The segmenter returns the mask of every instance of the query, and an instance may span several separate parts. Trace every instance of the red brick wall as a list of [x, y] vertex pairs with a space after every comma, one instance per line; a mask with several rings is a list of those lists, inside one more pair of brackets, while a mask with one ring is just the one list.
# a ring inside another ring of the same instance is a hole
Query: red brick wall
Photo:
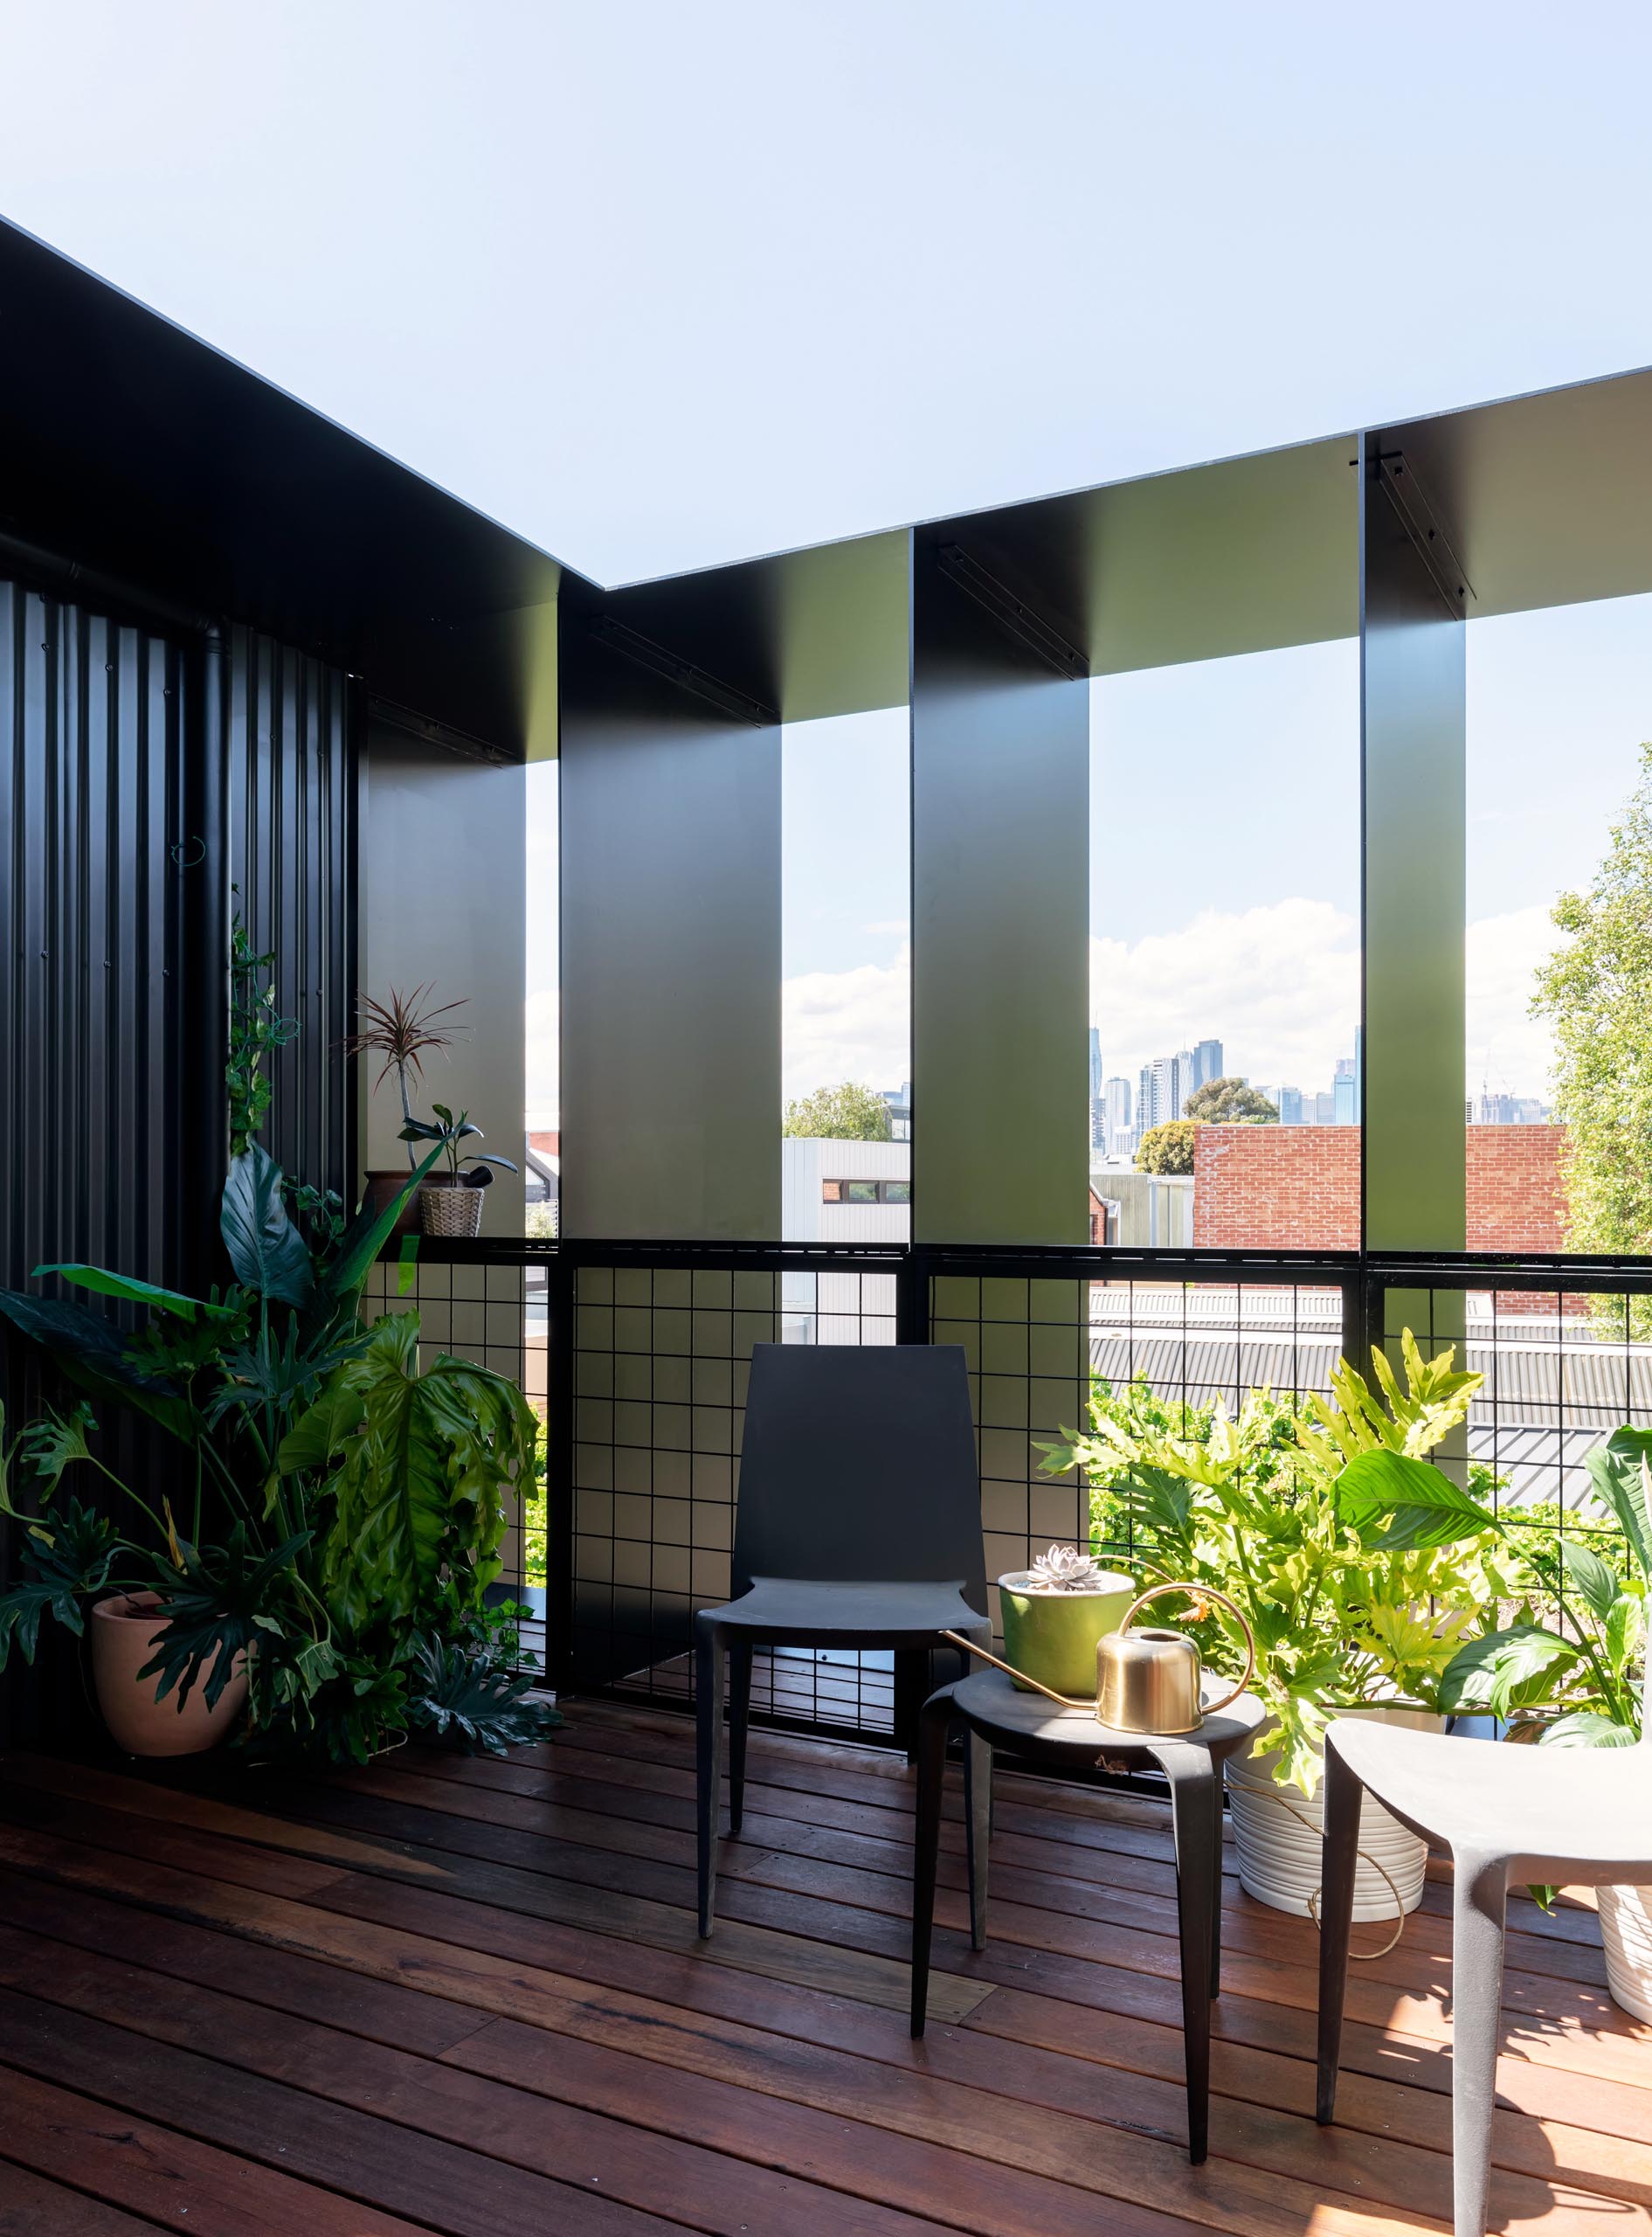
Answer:
[[1467, 1130], [1467, 1247], [1472, 1250], [1559, 1252], [1566, 1249], [1565, 1208], [1561, 1166], [1562, 1129], [1552, 1125], [1470, 1125]]
[[[1351, 1126], [1201, 1125], [1195, 1137], [1194, 1247], [1214, 1248], [1351, 1249], [1359, 1242], [1359, 1128]], [[1468, 1249], [1559, 1251], [1565, 1248], [1560, 1128], [1543, 1125], [1470, 1125], [1467, 1130]]]
[[1270, 1125], [1201, 1125], [1195, 1134], [1194, 1247], [1204, 1248], [1355, 1249], [1359, 1242], [1359, 1129], [1351, 1126]]

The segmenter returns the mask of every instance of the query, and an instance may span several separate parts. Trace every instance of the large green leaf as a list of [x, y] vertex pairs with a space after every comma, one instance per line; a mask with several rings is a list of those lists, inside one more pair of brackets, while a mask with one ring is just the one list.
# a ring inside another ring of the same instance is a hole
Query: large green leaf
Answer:
[[277, 1453], [277, 1468], [283, 1476], [301, 1471], [326, 1469], [345, 1449], [348, 1441], [361, 1427], [364, 1416], [364, 1403], [347, 1369], [335, 1373], [314, 1403], [301, 1416], [281, 1440]]
[[1578, 1645], [1540, 1625], [1519, 1624], [1470, 1641], [1455, 1655], [1440, 1681], [1439, 1707], [1447, 1714], [1484, 1713], [1507, 1717], [1514, 1708], [1530, 1708], [1552, 1697], [1556, 1684], [1568, 1675], [1580, 1658]]
[[72, 1499], [26, 1526], [21, 1534], [23, 1576], [0, 1594], [0, 1672], [3, 1669], [14, 1644], [28, 1663], [33, 1662], [42, 1617], [49, 1613], [77, 1636], [84, 1630], [80, 1603], [105, 1587], [119, 1546], [110, 1520]]
[[1568, 1748], [1624, 1748], [1636, 1745], [1638, 1738], [1636, 1731], [1596, 1711], [1577, 1711], [1559, 1719], [1542, 1735], [1544, 1746]]
[[333, 1481], [335, 1518], [327, 1545], [329, 1581], [348, 1624], [358, 1629], [376, 1617], [393, 1624], [410, 1620], [434, 1601], [443, 1567], [449, 1525], [448, 1454], [434, 1409], [417, 1372], [418, 1319], [411, 1313], [391, 1318], [377, 1329], [362, 1373], [363, 1428]]
[[238, 1280], [269, 1300], [302, 1307], [309, 1303], [314, 1285], [310, 1252], [302, 1235], [289, 1219], [283, 1199], [281, 1171], [261, 1146], [253, 1141], [243, 1154], [232, 1161], [225, 1184], [220, 1213], [220, 1230]]
[[1564, 1539], [1559, 1541], [1559, 1553], [1567, 1582], [1595, 1617], [1604, 1622], [1620, 1595], [1621, 1587], [1617, 1576], [1607, 1562], [1591, 1548], [1574, 1540]]
[[119, 1299], [142, 1305], [193, 1324], [198, 1319], [234, 1320], [235, 1308], [214, 1302], [204, 1302], [174, 1291], [96, 1267], [79, 1264], [56, 1264], [35, 1267], [34, 1278], [56, 1275], [73, 1286]]
[[59, 1299], [37, 1298], [26, 1292], [0, 1292], [0, 1316], [40, 1344], [70, 1378], [97, 1399], [130, 1405], [186, 1443], [192, 1438], [192, 1419], [187, 1404], [171, 1381], [146, 1374], [132, 1361], [121, 1333], [101, 1318]]
[[1334, 1485], [1338, 1509], [1344, 1521], [1362, 1537], [1386, 1517], [1385, 1527], [1370, 1541], [1372, 1550], [1401, 1551], [1443, 1546], [1494, 1527], [1495, 1518], [1477, 1499], [1432, 1464], [1382, 1445], [1358, 1453], [1338, 1473]]
[[1652, 1496], [1649, 1492], [1646, 1467], [1652, 1456], [1652, 1430], [1622, 1426], [1588, 1455], [1587, 1466], [1593, 1487], [1621, 1527], [1642, 1576], [1652, 1579]]

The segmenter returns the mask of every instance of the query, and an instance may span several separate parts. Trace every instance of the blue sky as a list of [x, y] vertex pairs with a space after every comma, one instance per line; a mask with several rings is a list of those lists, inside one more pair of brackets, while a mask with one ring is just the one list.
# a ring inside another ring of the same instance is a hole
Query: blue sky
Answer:
[[[278, 0], [255, 10], [205, 0], [11, 0], [4, 29], [11, 99], [0, 145], [0, 209], [529, 536], [604, 579], [627, 579], [1652, 362], [1645, 217], [1652, 200], [1652, 12], [1611, 3], [1568, 17], [1532, 2], [1337, 10], [1292, 0], [1244, 11], [1200, 0], [1165, 11], [1095, 0], [668, 1]], [[1189, 670], [1097, 705], [1098, 760], [1128, 731], [1204, 762], [1241, 817], [1212, 837], [1184, 817], [1174, 875], [1140, 848], [1107, 863], [1096, 931], [1133, 952], [1108, 955], [1115, 1063], [1159, 1035], [1137, 997], [1150, 992], [1169, 1040], [1209, 1026], [1253, 1077], [1320, 1063], [1343, 1033], [1337, 987], [1289, 981], [1308, 918], [1255, 912], [1344, 906], [1343, 847], [1275, 793], [1265, 815], [1234, 761], [1237, 738], [1336, 787], [1347, 716], [1340, 675], [1308, 660], [1287, 679]], [[1506, 780], [1476, 811], [1471, 905], [1490, 975], [1476, 1039], [1511, 1085], [1542, 1063], [1515, 1016], [1538, 915], [1559, 882], [1583, 876], [1645, 731], [1640, 620], [1480, 625], [1471, 653], [1476, 746], [1567, 778], [1551, 815], [1532, 816]], [[840, 1057], [888, 1070], [900, 945], [882, 828], [814, 862], [794, 831], [787, 976], [867, 973], [867, 1030]], [[1211, 911], [1203, 956], [1241, 951], [1274, 988], [1271, 1011], [1150, 943], [1193, 937], [1182, 894]], [[792, 1017], [824, 1063], [833, 998], [818, 987]], [[817, 781], [788, 746], [789, 788]]]

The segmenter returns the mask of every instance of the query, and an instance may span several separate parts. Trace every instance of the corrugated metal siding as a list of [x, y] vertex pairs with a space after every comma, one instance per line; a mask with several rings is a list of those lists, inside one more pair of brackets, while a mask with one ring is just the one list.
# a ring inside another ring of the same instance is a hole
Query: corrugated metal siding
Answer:
[[177, 862], [185, 680], [181, 653], [162, 638], [9, 585], [0, 585], [0, 793], [9, 821], [0, 860], [0, 1125], [5, 1169], [0, 1206], [0, 1278], [13, 1285], [44, 1258], [89, 1257], [160, 1281], [175, 1275], [178, 1248], [176, 1193], [168, 1167], [176, 1153], [181, 864]]
[[[114, 621], [14, 584], [0, 582], [0, 1285], [23, 1286], [38, 1263], [85, 1259], [159, 1282], [188, 1281], [185, 1193], [213, 1187], [191, 1157], [191, 1067], [204, 1049], [199, 1004], [222, 998], [217, 964], [190, 946], [202, 896], [190, 879], [209, 877], [189, 777], [210, 742], [200, 648], [143, 627]], [[237, 632], [231, 645], [230, 731], [224, 749], [232, 871], [252, 938], [275, 953], [279, 1000], [301, 1028], [276, 1064], [268, 1140], [288, 1170], [316, 1183], [347, 1188], [355, 1160], [348, 1067], [335, 1057], [353, 1007], [353, 766], [349, 682], [340, 674], [250, 633]], [[71, 1644], [45, 1636], [34, 1673], [13, 1666], [0, 1686], [0, 1721], [13, 1735], [66, 1736], [86, 1714]], [[0, 1393], [14, 1425], [38, 1402], [41, 1363], [31, 1347], [0, 1334]], [[148, 1450], [132, 1424], [109, 1423], [114, 1463], [150, 1486], [176, 1464], [169, 1449]], [[10, 1573], [10, 1548], [0, 1535], [0, 1575]]]
[[[162, 636], [0, 583], [0, 1283], [21, 1286], [41, 1262], [92, 1260], [164, 1283], [177, 1278], [182, 1246], [179, 1194], [181, 938], [189, 849], [180, 844], [189, 675], [185, 654]], [[0, 1718], [12, 1733], [64, 1737], [85, 1714], [72, 1643], [56, 1632], [44, 1638], [34, 1672], [8, 1671]], [[41, 1396], [41, 1362], [31, 1347], [0, 1335], [0, 1389], [15, 1423]], [[113, 1423], [107, 1458], [132, 1475], [148, 1466], [138, 1431]], [[96, 1502], [98, 1489], [84, 1482], [76, 1491]]]
[[294, 1178], [336, 1189], [351, 1202], [356, 1159], [351, 1088], [354, 1067], [340, 1059], [338, 1045], [353, 1028], [355, 998], [354, 864], [356, 779], [350, 681], [340, 672], [257, 634], [238, 628], [232, 647], [229, 785], [232, 875], [249, 935], [259, 952], [274, 952], [273, 981], [283, 1015], [295, 1020], [300, 1030], [271, 1072], [275, 1090], [264, 1135], [273, 1155]]

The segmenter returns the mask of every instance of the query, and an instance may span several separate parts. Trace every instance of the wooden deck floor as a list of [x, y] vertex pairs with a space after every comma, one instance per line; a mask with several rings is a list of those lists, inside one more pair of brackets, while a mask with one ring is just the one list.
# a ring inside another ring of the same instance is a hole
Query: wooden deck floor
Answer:
[[[786, 1737], [755, 1736], [746, 1837], [726, 1851], [721, 1926], [707, 1950], [693, 1936], [691, 1732], [668, 1714], [575, 1703], [565, 1733], [508, 1764], [406, 1751], [325, 1783], [218, 1770], [168, 1780], [33, 1757], [7, 1763], [0, 1809], [0, 2231], [93, 2237], [158, 2227], [207, 2237], [381, 2237], [417, 2228], [465, 2237], [625, 2237], [681, 2227], [729, 2237], [905, 2237], [958, 2229], [992, 2237], [1369, 2237], [1440, 2227], [1448, 2213], [1448, 1921], [1438, 1881], [1393, 1955], [1356, 1972], [1339, 2128], [1312, 2124], [1313, 1929], [1250, 1904], [1229, 1878], [1210, 2162], [1185, 2163], [1170, 1840], [1159, 1804], [1002, 1776], [991, 1949], [973, 1957], [963, 1935], [961, 1830], [952, 1803], [930, 2040], [913, 2046], [904, 2022], [910, 1783], [897, 1757]], [[1497, 2156], [1501, 2227], [1590, 2236], [1647, 2226], [1652, 2199], [1652, 2036], [1608, 2003], [1593, 1916], [1576, 1908], [1547, 1923], [1523, 1901], [1511, 1938]]]

